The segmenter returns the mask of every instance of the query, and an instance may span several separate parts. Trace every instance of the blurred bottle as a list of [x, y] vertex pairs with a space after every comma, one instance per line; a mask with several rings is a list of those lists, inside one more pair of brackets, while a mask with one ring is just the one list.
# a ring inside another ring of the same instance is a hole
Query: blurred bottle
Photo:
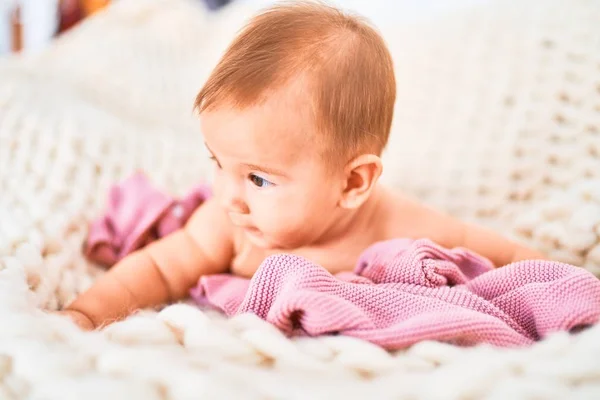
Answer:
[[59, 5], [59, 9], [58, 11], [60, 23], [58, 32], [61, 33], [71, 28], [79, 22], [83, 17], [83, 13], [81, 5], [79, 0], [60, 0]]
[[18, 0], [14, 4], [10, 13], [10, 35], [11, 49], [13, 52], [26, 51], [37, 51], [43, 49], [52, 40], [56, 33], [58, 28], [58, 15], [57, 10], [58, 0]]
[[16, 52], [25, 51], [33, 51], [43, 49], [57, 34], [67, 31], [78, 23], [86, 16], [94, 13], [108, 5], [111, 0], [17, 0], [6, 2], [0, 0], [0, 54], [10, 51]]
[[106, 6], [110, 3], [110, 0], [82, 0], [82, 4], [84, 12], [86, 16], [90, 15], [100, 10]]
[[12, 9], [9, 14], [10, 24], [10, 43], [11, 51], [15, 52], [19, 52], [22, 48], [22, 30], [21, 7], [18, 3]]

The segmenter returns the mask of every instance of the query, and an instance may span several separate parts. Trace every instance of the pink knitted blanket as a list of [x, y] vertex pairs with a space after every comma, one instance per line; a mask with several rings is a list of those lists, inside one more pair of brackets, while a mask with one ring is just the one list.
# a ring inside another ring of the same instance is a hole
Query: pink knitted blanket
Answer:
[[463, 345], [486, 343], [498, 346], [521, 346], [530, 344], [556, 331], [574, 331], [596, 323], [600, 317], [600, 281], [584, 269], [552, 261], [521, 261], [495, 270], [487, 260], [463, 249], [447, 250], [427, 240], [411, 240], [399, 239], [375, 244], [362, 254], [353, 273], [345, 273], [334, 276], [318, 265], [298, 256], [278, 255], [266, 259], [251, 280], [224, 274], [202, 277], [190, 294], [199, 304], [213, 306], [230, 316], [250, 312], [268, 321], [289, 335], [305, 335], [342, 334], [366, 340], [388, 349], [399, 349], [423, 340], [437, 340]]

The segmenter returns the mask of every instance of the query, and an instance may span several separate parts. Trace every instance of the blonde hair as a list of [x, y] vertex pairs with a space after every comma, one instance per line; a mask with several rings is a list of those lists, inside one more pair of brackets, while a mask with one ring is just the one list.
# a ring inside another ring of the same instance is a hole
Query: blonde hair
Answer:
[[234, 40], [224, 54], [197, 96], [194, 107], [200, 113], [224, 105], [243, 108], [252, 106], [264, 101], [268, 92], [281, 87], [294, 78], [303, 75], [309, 78], [316, 128], [331, 137], [329, 149], [338, 154], [355, 155], [362, 151], [381, 153], [388, 140], [392, 120], [396, 89], [392, 58], [382, 38], [375, 29], [359, 17], [348, 15], [335, 8], [321, 3], [307, 2], [295, 2], [276, 5], [255, 16]]

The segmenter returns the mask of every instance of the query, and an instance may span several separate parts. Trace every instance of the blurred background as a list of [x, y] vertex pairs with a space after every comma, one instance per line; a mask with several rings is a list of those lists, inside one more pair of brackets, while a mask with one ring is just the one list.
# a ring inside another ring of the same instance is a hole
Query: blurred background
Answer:
[[[600, 1], [592, 0], [336, 0], [329, 3], [366, 16], [383, 33], [394, 58], [399, 89], [391, 140], [385, 154], [384, 181], [419, 199], [459, 217], [482, 223], [548, 253], [552, 258], [582, 266], [600, 274]], [[101, 209], [109, 186], [140, 168], [164, 189], [180, 194], [197, 182], [210, 179], [210, 169], [192, 106], [194, 97], [227, 44], [250, 16], [273, 1], [265, 0], [0, 0], [0, 207], [9, 213], [20, 209], [20, 228], [34, 225], [61, 235], [74, 225], [81, 227]]]
[[[111, 3], [119, 0], [1, 0], [0, 7], [1, 14], [0, 23], [0, 54], [19, 51], [33, 51], [42, 49], [46, 46], [58, 35], [66, 31], [84, 19], [103, 9]], [[411, 20], [421, 17], [431, 17], [437, 13], [468, 6], [485, 0], [466, 0], [459, 2], [435, 0], [411, 1], [402, 0], [398, 1], [382, 0], [367, 1], [361, 0], [339, 0], [330, 4], [356, 11], [377, 23], [386, 22], [399, 22], [404, 19]], [[209, 11], [217, 11], [235, 0], [196, 0]], [[274, 3], [274, 0], [236, 0], [240, 2], [253, 3], [257, 6], [264, 6]]]

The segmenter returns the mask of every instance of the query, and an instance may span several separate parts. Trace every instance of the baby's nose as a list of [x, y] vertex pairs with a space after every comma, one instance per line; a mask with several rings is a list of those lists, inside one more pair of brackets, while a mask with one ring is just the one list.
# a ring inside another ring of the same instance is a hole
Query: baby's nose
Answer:
[[226, 211], [230, 213], [241, 214], [249, 214], [249, 209], [245, 202], [239, 198], [235, 197], [230, 197], [223, 200], [222, 204]]
[[244, 214], [249, 213], [249, 209], [243, 198], [243, 186], [239, 185], [234, 179], [222, 179], [216, 185], [217, 191], [216, 189], [217, 196], [222, 207], [229, 213]]
[[220, 196], [221, 205], [226, 211], [230, 213], [243, 214], [247, 214], [249, 211], [248, 207], [245, 202], [239, 194], [234, 190], [229, 189], [222, 192]]

